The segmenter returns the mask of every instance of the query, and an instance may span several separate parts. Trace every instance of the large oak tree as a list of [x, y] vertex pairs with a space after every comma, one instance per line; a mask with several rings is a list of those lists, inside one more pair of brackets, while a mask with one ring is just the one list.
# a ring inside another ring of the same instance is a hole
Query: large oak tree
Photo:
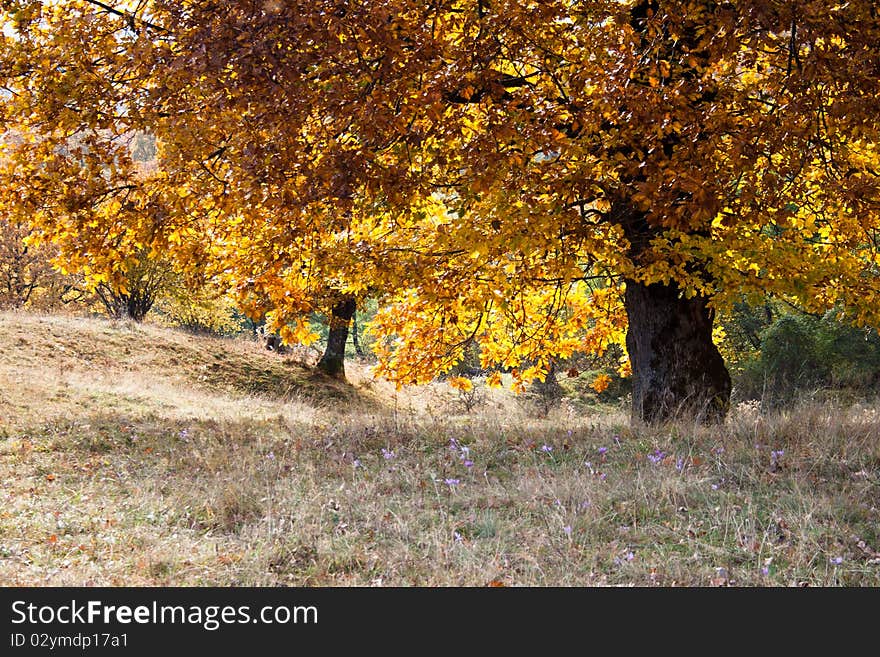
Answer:
[[[634, 377], [633, 416], [651, 422], [683, 414], [718, 420], [726, 413], [731, 382], [711, 337], [715, 312], [745, 295], [777, 294], [814, 310], [839, 304], [853, 321], [878, 324], [878, 129], [880, 125], [880, 18], [872, 0], [829, 2], [810, 0], [545, 0], [413, 0], [51, 1], [0, 2], [6, 13], [0, 69], [0, 120], [28, 137], [5, 154], [2, 195], [63, 247], [72, 263], [110, 277], [125, 253], [145, 245], [176, 258], [205, 260], [258, 311], [267, 311], [289, 339], [309, 339], [304, 313], [373, 288], [387, 294], [375, 326], [386, 335], [379, 370], [403, 382], [422, 381], [449, 369], [475, 339], [486, 367], [508, 367], [521, 385], [575, 350], [600, 351], [624, 341]], [[159, 167], [145, 174], [131, 161], [131, 135], [147, 132], [159, 141]]]

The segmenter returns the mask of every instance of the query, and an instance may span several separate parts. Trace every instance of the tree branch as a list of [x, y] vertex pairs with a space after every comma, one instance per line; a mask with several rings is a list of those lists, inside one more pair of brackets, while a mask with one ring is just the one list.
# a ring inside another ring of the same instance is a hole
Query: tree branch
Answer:
[[162, 32], [167, 32], [167, 29], [141, 18], [137, 18], [134, 13], [125, 12], [97, 0], [86, 0], [87, 3], [97, 6], [114, 15], [124, 18], [128, 21], [130, 28], [137, 33], [136, 21], [149, 29]]

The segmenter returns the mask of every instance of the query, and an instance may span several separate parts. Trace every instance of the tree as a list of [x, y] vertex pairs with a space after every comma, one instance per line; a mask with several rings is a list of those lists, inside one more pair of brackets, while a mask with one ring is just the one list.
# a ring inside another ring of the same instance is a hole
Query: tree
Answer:
[[149, 257], [147, 253], [142, 252], [126, 262], [124, 268], [124, 277], [121, 283], [113, 282], [99, 282], [95, 287], [95, 293], [109, 316], [119, 319], [129, 319], [139, 322], [143, 320], [161, 295], [171, 287], [174, 272], [169, 264]]
[[48, 249], [36, 247], [28, 244], [27, 239], [31, 232], [29, 226], [10, 222], [0, 218], [0, 307], [21, 308], [30, 302], [35, 291], [42, 287], [50, 286], [57, 281], [58, 277], [51, 265], [52, 252]]
[[345, 348], [351, 324], [357, 309], [357, 300], [352, 296], [345, 296], [333, 304], [329, 319], [328, 341], [324, 353], [316, 365], [320, 370], [329, 375], [344, 378], [345, 374], [344, 368]]
[[[711, 336], [716, 313], [745, 296], [771, 294], [816, 311], [838, 304], [853, 322], [878, 324], [878, 133], [880, 117], [880, 20], [872, 0], [826, 3], [813, 0], [594, 0], [448, 0], [436, 2], [242, 1], [40, 2], [6, 2], [0, 119], [32, 137], [8, 156], [5, 198], [28, 207], [38, 226], [63, 218], [58, 236], [69, 258], [106, 259], [120, 241], [148, 244], [183, 262], [197, 249], [223, 270], [242, 298], [268, 298], [275, 327], [297, 322], [286, 338], [306, 339], [303, 317], [325, 293], [356, 296], [372, 285], [388, 293], [372, 329], [384, 335], [378, 370], [402, 382], [421, 381], [451, 368], [470, 340], [480, 343], [482, 366], [511, 368], [520, 387], [575, 351], [597, 352], [625, 342], [634, 376], [633, 419], [654, 422], [681, 415], [720, 420], [727, 410], [731, 382]], [[148, 176], [137, 176], [118, 143], [139, 132], [156, 137], [159, 166]], [[49, 198], [56, 217], [43, 212]]]

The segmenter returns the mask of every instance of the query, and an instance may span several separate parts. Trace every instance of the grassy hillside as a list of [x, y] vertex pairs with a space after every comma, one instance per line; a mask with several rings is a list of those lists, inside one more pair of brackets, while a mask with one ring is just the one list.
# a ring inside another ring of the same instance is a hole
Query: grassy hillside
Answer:
[[723, 428], [676, 426], [659, 429], [631, 429], [621, 413], [563, 406], [545, 418], [530, 417], [529, 406], [500, 393], [463, 415], [453, 393], [440, 384], [398, 392], [355, 363], [348, 364], [350, 385], [329, 380], [287, 357], [264, 351], [256, 342], [198, 337], [157, 326], [0, 312], [0, 585], [604, 585], [879, 586], [880, 576], [880, 406], [808, 406], [767, 416], [753, 405], [738, 408]]

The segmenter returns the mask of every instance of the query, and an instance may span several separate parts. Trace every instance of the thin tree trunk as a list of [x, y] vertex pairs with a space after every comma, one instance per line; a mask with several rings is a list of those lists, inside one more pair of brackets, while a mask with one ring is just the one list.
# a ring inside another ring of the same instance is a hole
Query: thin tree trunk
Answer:
[[729, 407], [731, 380], [721, 356], [711, 339], [714, 314], [703, 297], [684, 298], [675, 284], [645, 284], [628, 280], [626, 284], [625, 305], [629, 322], [626, 343], [633, 370], [632, 420], [654, 424], [681, 417], [694, 418], [705, 423], [723, 421]]
[[360, 343], [357, 316], [356, 311], [352, 316], [351, 330], [353, 346], [358, 357], [365, 358], [365, 353]]
[[345, 346], [347, 341], [350, 324], [356, 310], [356, 300], [352, 297], [345, 297], [332, 308], [327, 346], [323, 355], [317, 365], [318, 369], [329, 375], [345, 379], [344, 362]]

